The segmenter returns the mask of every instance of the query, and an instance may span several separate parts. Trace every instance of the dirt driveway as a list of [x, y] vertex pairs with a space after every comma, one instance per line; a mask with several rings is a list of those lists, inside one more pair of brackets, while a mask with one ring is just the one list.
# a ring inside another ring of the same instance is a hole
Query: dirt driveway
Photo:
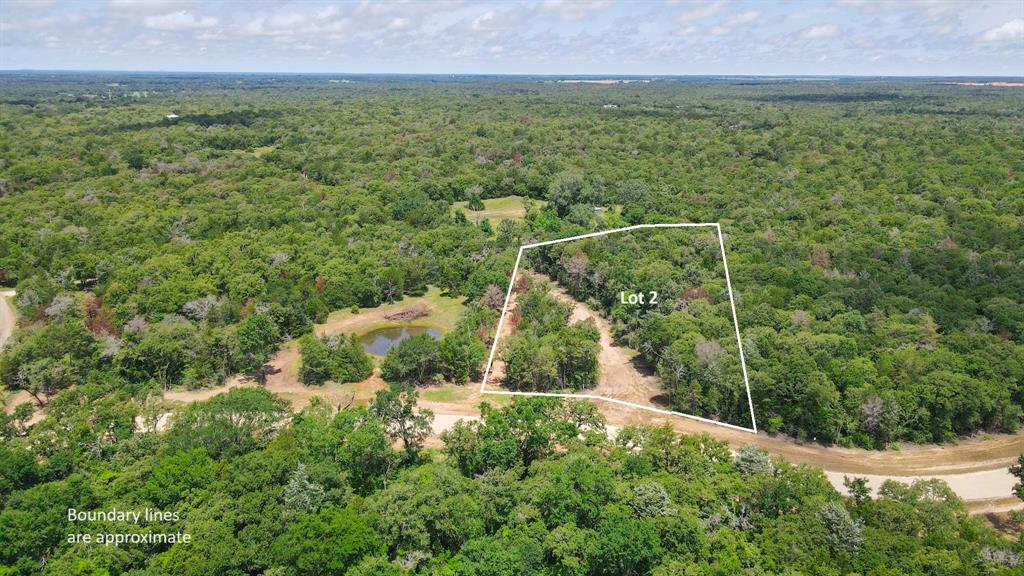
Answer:
[[0, 350], [4, 345], [13, 332], [16, 321], [16, 315], [12, 304], [10, 301], [15, 295], [15, 290], [0, 290]]

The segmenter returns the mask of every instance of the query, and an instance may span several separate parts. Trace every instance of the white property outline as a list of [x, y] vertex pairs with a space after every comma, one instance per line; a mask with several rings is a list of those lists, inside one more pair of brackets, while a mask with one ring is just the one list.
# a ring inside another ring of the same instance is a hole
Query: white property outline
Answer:
[[[706, 423], [757, 434], [757, 429], [742, 341], [738, 322], [721, 227], [719, 223], [642, 224], [524, 245], [520, 246], [505, 298], [480, 389], [480, 394], [488, 394], [514, 396], [535, 396], [600, 400], [668, 415], [680, 416]], [[505, 390], [485, 390], [486, 384], [490, 373], [514, 284], [524, 250], [543, 246], [641, 229], [656, 228], [696, 228], [698, 227], [712, 227], [716, 230], [724, 266], [727, 288], [741, 363], [743, 377], [752, 424], [750, 428], [675, 411], [662, 409], [608, 397], [586, 394], [513, 391]]]

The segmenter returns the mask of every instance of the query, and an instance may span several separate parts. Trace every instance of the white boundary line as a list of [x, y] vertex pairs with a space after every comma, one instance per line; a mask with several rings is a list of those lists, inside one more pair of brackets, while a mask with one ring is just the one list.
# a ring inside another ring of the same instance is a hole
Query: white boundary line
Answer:
[[[533, 396], [600, 400], [668, 415], [675, 415], [714, 425], [757, 434], [757, 426], [752, 401], [746, 364], [724, 244], [724, 240], [720, 223], [705, 223], [644, 224], [574, 236], [566, 238], [523, 245], [520, 246], [498, 323], [496, 332], [480, 388], [480, 393], [485, 394], [514, 396]], [[750, 428], [713, 420], [694, 415], [642, 405], [613, 398], [588, 394], [529, 392], [485, 389], [491, 370], [497, 346], [506, 316], [507, 308], [524, 251], [526, 249], [640, 229], [657, 228], [695, 228], [698, 227], [713, 227], [717, 232], [727, 284], [727, 288], [740, 357], [743, 377], [752, 424]]]

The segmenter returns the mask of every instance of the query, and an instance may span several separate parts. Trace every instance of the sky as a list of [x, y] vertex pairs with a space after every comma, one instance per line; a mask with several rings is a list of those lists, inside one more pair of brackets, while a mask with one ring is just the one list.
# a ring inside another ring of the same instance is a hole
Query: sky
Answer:
[[244, 1], [148, 0], [0, 0], [0, 69], [123, 70], [245, 72], [577, 74], [596, 75], [870, 75], [905, 76], [1024, 76], [1024, 0], [760, 0], [631, 1], [596, 0], [466, 1], [451, 0], [370, 2], [254, 0]]

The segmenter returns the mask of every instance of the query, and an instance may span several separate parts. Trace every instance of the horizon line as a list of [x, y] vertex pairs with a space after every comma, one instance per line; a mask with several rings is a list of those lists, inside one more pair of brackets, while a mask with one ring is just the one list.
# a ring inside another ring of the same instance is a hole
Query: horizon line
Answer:
[[55, 73], [105, 74], [183, 74], [206, 75], [279, 75], [302, 76], [435, 76], [468, 77], [477, 76], [513, 77], [582, 78], [658, 79], [663, 78], [797, 78], [826, 79], [830, 78], [877, 79], [1024, 79], [1024, 76], [982, 74], [978, 75], [908, 74], [904, 75], [882, 74], [849, 74], [845, 73], [823, 74], [800, 74], [701, 73], [634, 74], [612, 73], [484, 72], [367, 72], [315, 71], [277, 71], [273, 70], [257, 71], [224, 70], [220, 71], [186, 70], [171, 69], [163, 70], [126, 69], [47, 68], [0, 68], [0, 74], [23, 73], [36, 73], [40, 74]]

